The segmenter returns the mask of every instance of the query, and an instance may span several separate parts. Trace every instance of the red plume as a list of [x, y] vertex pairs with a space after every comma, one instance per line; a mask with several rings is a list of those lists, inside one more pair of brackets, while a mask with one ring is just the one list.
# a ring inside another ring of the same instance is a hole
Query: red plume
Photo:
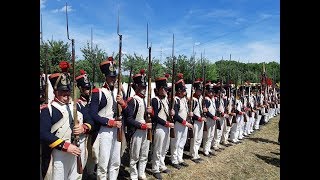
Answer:
[[199, 81], [203, 81], [203, 78], [200, 78]]
[[167, 78], [171, 77], [170, 76], [170, 74], [166, 73], [165, 76]]
[[272, 79], [271, 78], [267, 78], [267, 85], [272, 85]]
[[178, 73], [177, 76], [178, 78], [183, 79], [183, 74], [182, 73]]
[[108, 61], [113, 61], [113, 57], [109, 56], [111, 57], [108, 57]]
[[70, 69], [70, 64], [66, 61], [61, 61], [59, 64], [60, 69], [61, 67], [62, 72], [67, 72], [68, 70], [69, 67]]
[[86, 73], [82, 68], [80, 71], [81, 76], [82, 75], [86, 74]]
[[142, 70], [141, 68], [140, 73], [142, 76], [145, 72], [145, 70], [143, 69]]

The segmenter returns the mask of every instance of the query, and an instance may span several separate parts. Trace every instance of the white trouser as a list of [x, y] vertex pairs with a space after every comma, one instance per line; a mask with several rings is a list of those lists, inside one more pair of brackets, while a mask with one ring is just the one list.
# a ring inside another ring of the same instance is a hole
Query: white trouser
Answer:
[[243, 119], [243, 116], [241, 115], [236, 115], [236, 123], [233, 123], [231, 129], [230, 135], [230, 139], [232, 142], [236, 142], [239, 141], [239, 135], [241, 131], [241, 127]]
[[209, 154], [209, 152], [213, 152], [211, 150], [211, 146], [214, 136], [216, 122], [217, 121], [210, 118], [207, 118], [207, 122], [206, 123], [207, 127], [207, 131], [204, 131], [203, 134], [203, 150], [204, 154]]
[[[133, 135], [132, 136], [130, 144], [130, 178], [133, 180], [138, 179], [138, 177], [145, 177], [145, 171], [148, 159], [149, 146], [150, 142], [147, 138], [147, 130], [145, 130], [137, 129]], [[137, 169], [137, 165], [138, 163], [138, 167]]]
[[219, 148], [220, 140], [221, 142], [221, 137], [222, 135], [225, 122], [225, 118], [224, 117], [220, 117], [219, 121], [221, 126], [221, 130], [217, 129], [217, 125], [215, 128], [215, 130], [213, 142], [213, 147], [218, 148]]
[[194, 136], [190, 141], [191, 142], [190, 147], [190, 154], [192, 157], [192, 159], [199, 159], [200, 157], [198, 153], [202, 140], [203, 134], [204, 121], [200, 122], [196, 120], [194, 122], [194, 126], [193, 130]]
[[162, 171], [167, 169], [164, 162], [166, 154], [169, 148], [170, 142], [170, 128], [157, 124], [154, 134], [153, 144], [152, 163], [152, 170], [154, 173], [158, 173]]
[[[221, 142], [227, 143], [227, 142], [231, 128], [231, 126], [226, 126], [228, 125], [227, 124], [225, 121], [223, 128], [223, 134], [222, 132]], [[232, 117], [234, 116], [229, 116], [228, 120], [226, 117], [225, 120], [230, 122], [230, 123], [232, 126], [231, 118]]]
[[280, 104], [277, 104], [277, 114], [280, 114]]
[[96, 140], [99, 140], [99, 158], [97, 168], [97, 179], [100, 180], [104, 180], [108, 178], [110, 180], [116, 180], [118, 176], [120, 165], [120, 158], [121, 160], [120, 153], [121, 143], [117, 141], [117, 128], [114, 127], [112, 128], [101, 126]]
[[76, 156], [73, 155], [69, 153], [55, 149], [53, 149], [52, 154], [52, 160], [53, 164], [52, 171], [52, 180], [74, 180], [78, 179], [77, 166], [76, 160]]
[[255, 119], [255, 112], [253, 112], [252, 115], [253, 116], [249, 118], [250, 120], [249, 132], [251, 133], [255, 130], [253, 130]]
[[248, 122], [248, 117], [246, 114], [247, 113], [244, 113], [241, 118], [242, 118], [242, 120], [240, 124], [242, 124], [239, 126], [241, 126], [238, 139], [243, 139], [243, 134], [245, 131], [245, 127], [247, 123], [247, 122], [244, 122], [244, 116], [246, 116], [247, 118], [246, 118]]
[[184, 147], [186, 143], [188, 130], [188, 127], [181, 124], [182, 123], [176, 122], [175, 121], [174, 130], [175, 134], [175, 138], [171, 138], [170, 142], [171, 160], [172, 164], [178, 164], [184, 162], [183, 157], [183, 153]]
[[259, 115], [259, 113], [257, 119], [255, 119], [254, 128], [255, 130], [259, 129], [259, 125], [262, 115]]

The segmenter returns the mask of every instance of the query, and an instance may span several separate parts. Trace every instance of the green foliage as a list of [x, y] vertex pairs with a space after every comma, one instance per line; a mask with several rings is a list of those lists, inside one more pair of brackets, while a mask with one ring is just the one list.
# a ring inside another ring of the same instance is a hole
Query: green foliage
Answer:
[[[188, 83], [193, 83], [192, 77], [193, 67], [195, 68], [195, 78], [202, 78], [202, 73], [203, 65], [206, 65], [206, 80], [210, 80], [214, 82], [221, 80], [225, 83], [229, 81], [236, 82], [239, 84], [248, 81], [257, 83], [260, 82], [260, 78], [262, 73], [263, 63], [244, 63], [232, 60], [220, 60], [213, 63], [213, 62], [203, 57], [201, 60], [201, 57], [196, 59], [192, 57], [189, 58], [184, 54], [176, 56], [175, 61], [176, 74], [179, 73], [183, 73], [185, 82]], [[59, 62], [64, 60], [71, 63], [71, 50], [69, 43], [65, 43], [62, 41], [56, 41], [52, 40], [40, 45], [40, 69], [44, 71], [46, 58], [48, 61], [48, 73], [52, 73], [56, 71], [60, 72]], [[96, 46], [91, 48], [88, 42], [81, 50], [84, 58], [83, 60], [76, 59], [76, 75], [79, 75], [79, 70], [84, 69], [89, 76], [91, 82], [93, 78], [93, 74], [95, 74], [95, 83], [101, 85], [105, 80], [105, 76], [100, 72], [99, 64], [108, 57], [107, 53]], [[141, 69], [145, 69], [145, 72], [148, 73], [148, 57], [138, 56], [135, 52], [133, 55], [127, 54], [122, 55], [122, 82], [129, 82], [129, 73], [131, 65], [133, 69], [132, 76], [140, 72]], [[172, 74], [172, 57], [170, 56], [165, 58], [164, 64], [161, 64], [159, 59], [152, 58], [152, 71], [151, 73], [152, 81], [158, 77], [163, 77], [165, 73]], [[267, 76], [273, 80], [273, 82], [278, 83], [280, 82], [280, 64], [276, 62], [265, 63], [266, 72]], [[112, 52], [110, 56], [114, 57], [117, 67], [119, 55], [118, 53]], [[168, 81], [171, 82], [171, 76]]]

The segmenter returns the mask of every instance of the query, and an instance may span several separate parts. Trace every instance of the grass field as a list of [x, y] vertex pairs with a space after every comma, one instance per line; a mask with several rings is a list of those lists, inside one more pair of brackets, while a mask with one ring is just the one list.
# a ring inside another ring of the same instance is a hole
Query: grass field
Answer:
[[[278, 139], [278, 124], [280, 116], [278, 116], [271, 119], [267, 124], [260, 126], [260, 130], [255, 132], [243, 140], [243, 143], [227, 147], [215, 156], [208, 158], [199, 153], [204, 160], [199, 164], [192, 162], [186, 154], [185, 161], [190, 165], [179, 170], [178, 170], [169, 165], [169, 160], [167, 167], [173, 172], [170, 174], [162, 174], [164, 180], [192, 180], [196, 179], [198, 180], [215, 179], [219, 180], [223, 179], [230, 180], [276, 180], [280, 179], [280, 145], [277, 143]], [[128, 173], [129, 168], [125, 162], [125, 167], [120, 172], [118, 179], [130, 179], [129, 172]], [[155, 179], [150, 171], [151, 166], [148, 164], [146, 172], [147, 172], [147, 178], [151, 180]], [[203, 151], [201, 147], [199, 151]]]

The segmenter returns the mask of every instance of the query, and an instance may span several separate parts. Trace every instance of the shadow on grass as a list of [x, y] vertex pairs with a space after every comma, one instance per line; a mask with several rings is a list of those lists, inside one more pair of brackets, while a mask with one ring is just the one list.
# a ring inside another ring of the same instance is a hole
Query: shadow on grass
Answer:
[[255, 154], [257, 157], [263, 160], [267, 163], [273, 165], [277, 167], [280, 167], [280, 160], [279, 158], [275, 158], [267, 156], [259, 155], [260, 154]]
[[276, 152], [271, 152], [271, 153], [276, 155], [280, 155], [280, 153]]
[[259, 142], [263, 142], [268, 143], [279, 144], [277, 142], [267, 139], [263, 138], [259, 138], [249, 137], [245, 139], [247, 139], [258, 143]]

